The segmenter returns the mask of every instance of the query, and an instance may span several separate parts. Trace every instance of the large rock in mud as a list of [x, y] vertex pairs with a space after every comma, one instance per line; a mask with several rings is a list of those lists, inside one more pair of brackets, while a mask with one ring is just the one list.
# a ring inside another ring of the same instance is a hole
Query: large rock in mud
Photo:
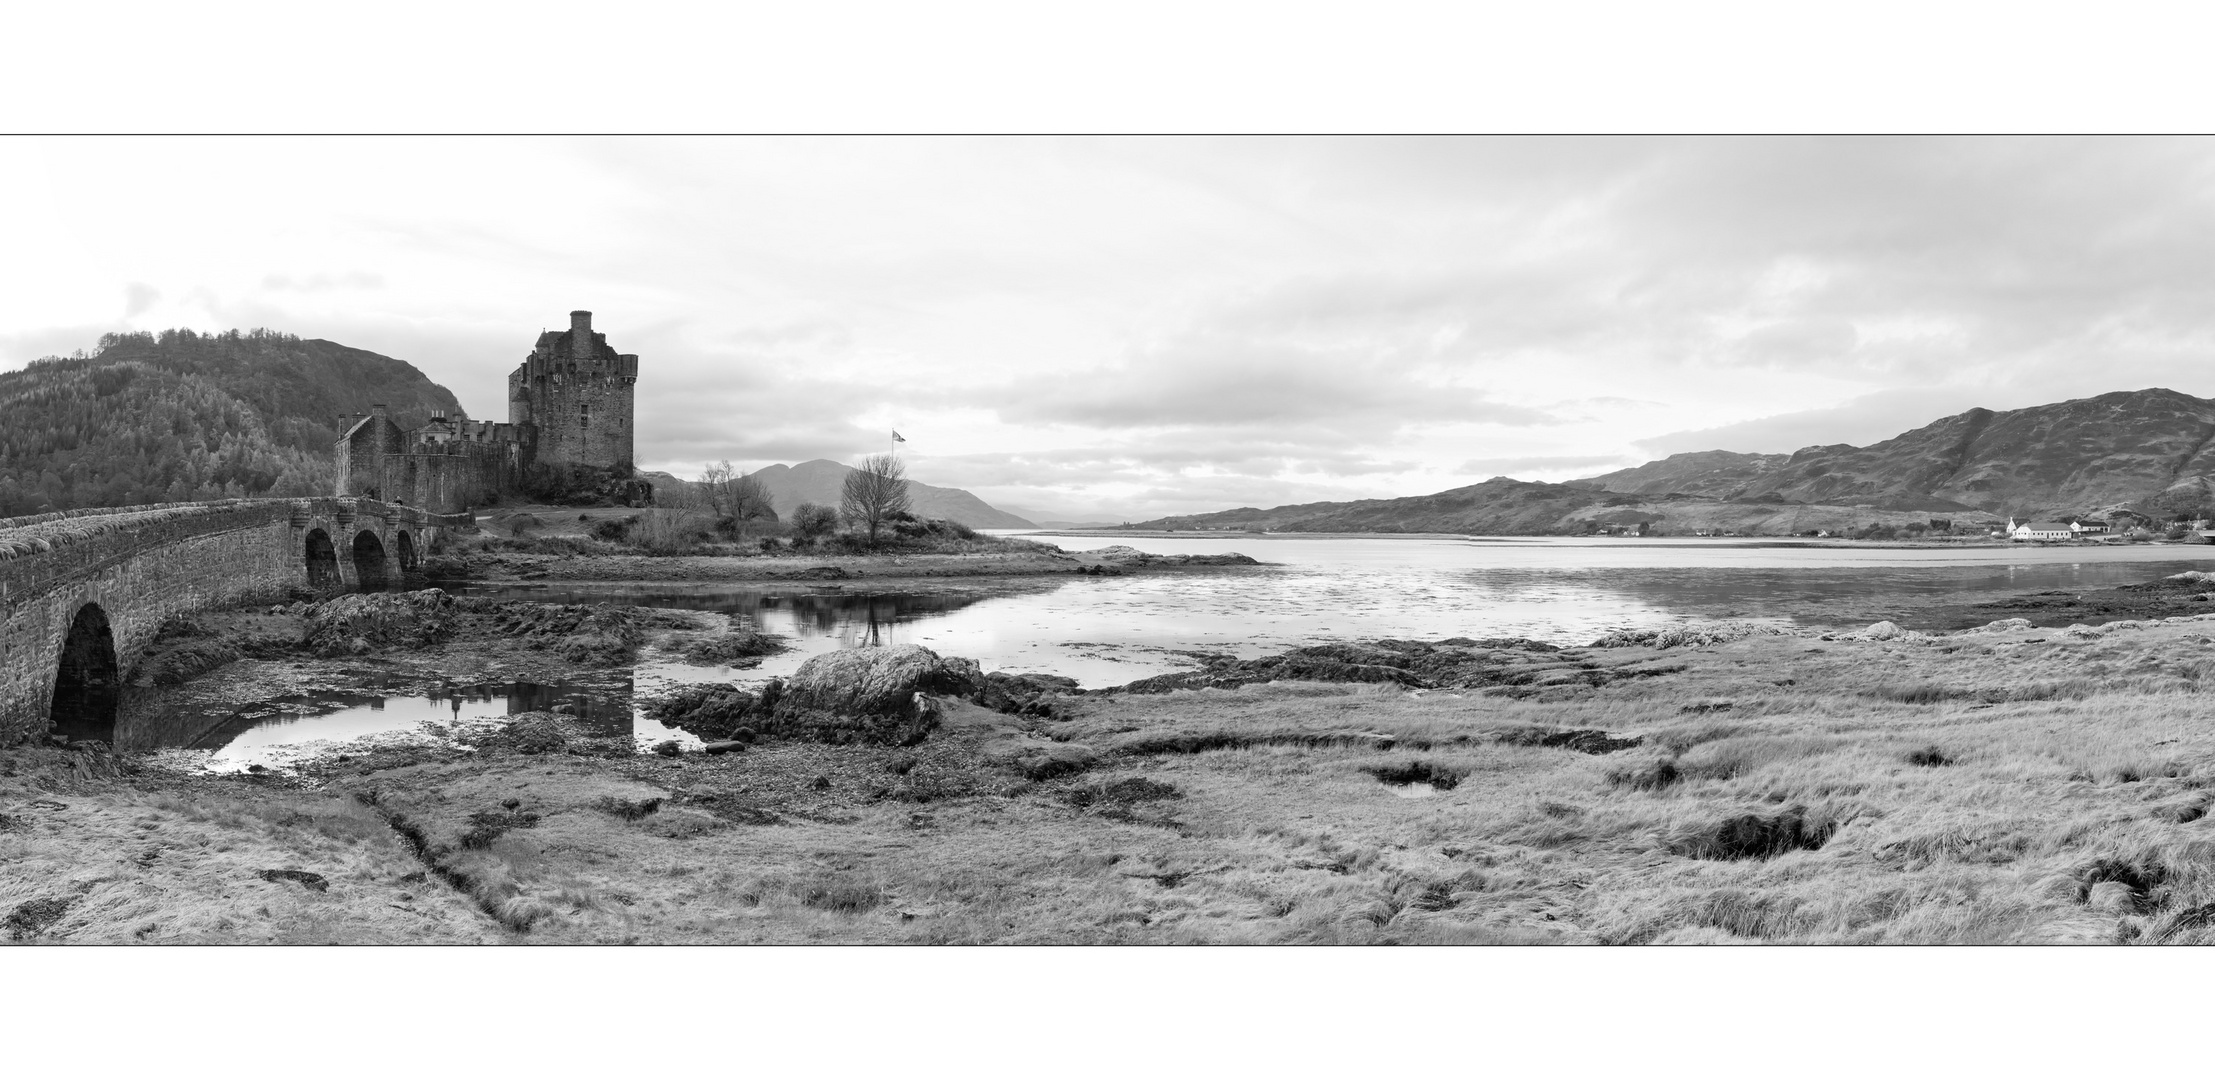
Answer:
[[922, 740], [937, 724], [939, 710], [929, 695], [968, 696], [983, 676], [973, 660], [941, 656], [922, 646], [900, 645], [840, 650], [812, 657], [782, 687], [771, 714], [770, 728], [775, 734], [839, 743], [860, 742], [911, 745]]
[[315, 604], [304, 613], [301, 646], [323, 657], [356, 655], [387, 648], [412, 648], [443, 642], [455, 634], [456, 600], [439, 588], [415, 592], [351, 594]]

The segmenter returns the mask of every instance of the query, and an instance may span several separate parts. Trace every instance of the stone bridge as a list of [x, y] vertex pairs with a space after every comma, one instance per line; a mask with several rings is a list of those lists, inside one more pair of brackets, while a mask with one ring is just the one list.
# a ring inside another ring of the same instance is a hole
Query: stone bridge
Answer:
[[367, 499], [321, 497], [289, 500], [237, 500], [74, 511], [0, 520], [0, 746], [54, 734], [112, 742], [124, 681], [167, 618], [203, 610], [285, 598], [295, 591], [376, 590], [398, 583], [444, 533], [474, 527], [471, 514], [441, 515]]

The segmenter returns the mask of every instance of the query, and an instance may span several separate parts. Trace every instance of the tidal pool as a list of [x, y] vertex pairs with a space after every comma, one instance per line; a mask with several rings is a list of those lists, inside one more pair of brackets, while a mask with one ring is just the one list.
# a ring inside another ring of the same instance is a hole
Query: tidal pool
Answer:
[[218, 773], [281, 768], [308, 756], [370, 749], [382, 740], [441, 739], [470, 726], [505, 723], [509, 716], [532, 711], [563, 711], [596, 735], [630, 735], [641, 751], [672, 738], [686, 749], [698, 749], [700, 741], [688, 733], [666, 728], [636, 710], [630, 694], [562, 685], [514, 682], [455, 687], [426, 695], [338, 692], [296, 695], [247, 705], [230, 711], [176, 714], [163, 718], [165, 731], [119, 731], [119, 745], [167, 746], [207, 752], [201, 767]]

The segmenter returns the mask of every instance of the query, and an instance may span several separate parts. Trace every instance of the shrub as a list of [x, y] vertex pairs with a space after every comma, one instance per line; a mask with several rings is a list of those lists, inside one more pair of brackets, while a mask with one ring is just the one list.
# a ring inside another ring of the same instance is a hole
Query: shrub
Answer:
[[634, 514], [623, 517], [602, 519], [594, 523], [587, 532], [594, 539], [611, 542], [623, 542], [627, 537], [631, 528], [637, 525], [641, 519], [639, 515]]
[[792, 510], [790, 523], [800, 539], [807, 542], [813, 542], [834, 532], [838, 525], [838, 513], [835, 509], [811, 503], [801, 503]]

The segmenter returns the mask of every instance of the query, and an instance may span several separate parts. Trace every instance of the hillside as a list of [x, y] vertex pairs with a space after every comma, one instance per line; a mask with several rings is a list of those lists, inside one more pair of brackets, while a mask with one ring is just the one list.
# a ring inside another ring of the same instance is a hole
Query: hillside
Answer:
[[1625, 494], [1659, 494], [1678, 493], [1726, 498], [1788, 462], [1789, 454], [1744, 454], [1718, 450], [1675, 454], [1667, 458], [1591, 478], [1570, 481], [1569, 485]]
[[1868, 446], [1811, 446], [1787, 456], [1713, 451], [1679, 454], [1640, 466], [1558, 485], [1499, 478], [1425, 496], [1231, 510], [1132, 525], [1144, 529], [1255, 529], [1312, 532], [1436, 532], [1502, 534], [1560, 534], [1646, 522], [1674, 535], [1707, 530], [1779, 535], [1884, 524], [1902, 526], [1938, 518], [1964, 524], [2013, 516], [2029, 519], [2064, 518], [2126, 508], [2157, 519], [2215, 516], [2215, 402], [2158, 387], [2007, 411], [1972, 409]]
[[[1234, 530], [1296, 532], [1450, 533], [1488, 535], [1544, 535], [1589, 534], [1611, 526], [1647, 524], [1667, 534], [1724, 533], [1787, 535], [1823, 531], [1837, 533], [1874, 524], [1922, 527], [1934, 516], [1926, 512], [1834, 505], [1804, 505], [1780, 501], [1729, 501], [1679, 494], [1652, 496], [1610, 493], [1573, 485], [1530, 482], [1498, 477], [1481, 483], [1424, 496], [1294, 505], [1265, 510], [1244, 508], [1207, 514], [1158, 519], [1129, 527], [1146, 530]], [[1959, 515], [1963, 526], [1986, 520], [1986, 514]]]
[[1685, 454], [1573, 483], [1611, 492], [1646, 494], [1673, 491], [1730, 499], [1763, 499], [1943, 511], [1966, 508], [2031, 517], [2062, 516], [2127, 505], [2155, 516], [2208, 515], [2215, 505], [2215, 402], [2157, 387], [2000, 412], [1976, 408], [1869, 446], [1831, 445], [1804, 448], [1778, 462], [1777, 455]]
[[[827, 459], [816, 459], [793, 466], [774, 464], [747, 474], [760, 480], [770, 493], [778, 518], [786, 518], [800, 503], [812, 503], [838, 509], [845, 477], [853, 468]], [[995, 508], [964, 489], [939, 487], [908, 480], [908, 489], [915, 514], [924, 518], [950, 520], [974, 528], [1036, 528], [1031, 521]], [[641, 474], [658, 485], [656, 490], [688, 482], [665, 472]]]
[[452, 394], [403, 361], [332, 343], [261, 331], [205, 335], [173, 330], [161, 334], [107, 335], [94, 355], [45, 359], [0, 376], [0, 517], [58, 509], [225, 497], [322, 494], [332, 489], [336, 416], [386, 402], [402, 424], [420, 423], [433, 410], [460, 412]]

